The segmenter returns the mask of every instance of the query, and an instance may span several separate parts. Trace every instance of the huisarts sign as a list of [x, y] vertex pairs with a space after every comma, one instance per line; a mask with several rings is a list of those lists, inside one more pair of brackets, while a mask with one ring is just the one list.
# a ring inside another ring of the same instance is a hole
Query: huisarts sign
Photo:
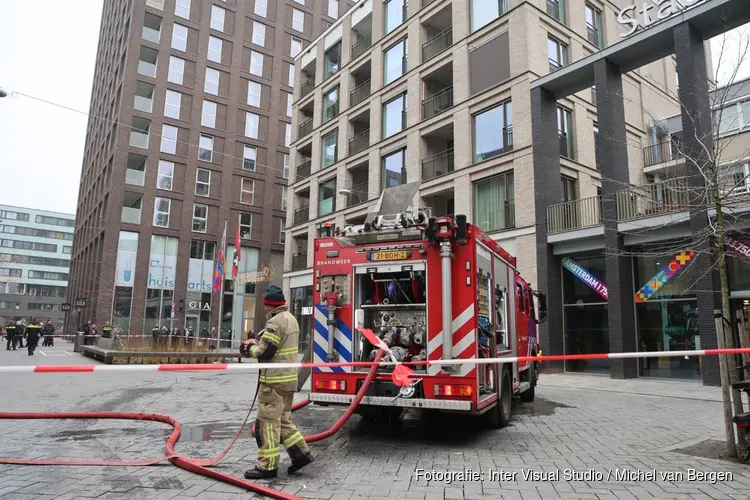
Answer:
[[618, 14], [618, 23], [627, 28], [627, 31], [620, 35], [621, 39], [633, 35], [637, 30], [647, 28], [697, 5], [709, 1], [707, 0], [643, 0], [642, 4], [638, 5], [629, 5], [621, 9]]

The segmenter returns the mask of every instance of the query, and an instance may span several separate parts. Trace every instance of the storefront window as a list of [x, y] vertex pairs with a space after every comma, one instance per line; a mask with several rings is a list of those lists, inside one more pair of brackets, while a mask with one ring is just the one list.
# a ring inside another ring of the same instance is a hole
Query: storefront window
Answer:
[[750, 294], [750, 261], [742, 257], [730, 254], [727, 255], [729, 283], [730, 291], [735, 292], [746, 292], [746, 294]]
[[[600, 254], [569, 255], [564, 263], [562, 282], [563, 294], [563, 307], [565, 335], [565, 354], [609, 353], [608, 311], [605, 262], [604, 256]], [[566, 362], [566, 371], [596, 373], [608, 373], [610, 368], [610, 360], [575, 360]]]
[[312, 286], [295, 288], [291, 290], [292, 304], [291, 312], [297, 318], [300, 328], [299, 352], [304, 353], [310, 347], [313, 321], [313, 295]]
[[[133, 287], [116, 286], [114, 294], [113, 307], [113, 321], [112, 326], [119, 331], [120, 334], [127, 334], [130, 330], [130, 321]], [[141, 332], [132, 332], [136, 334]]]

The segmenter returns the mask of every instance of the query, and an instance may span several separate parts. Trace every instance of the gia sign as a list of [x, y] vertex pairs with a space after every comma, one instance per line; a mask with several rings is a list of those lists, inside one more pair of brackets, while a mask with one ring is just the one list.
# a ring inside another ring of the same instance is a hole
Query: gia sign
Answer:
[[620, 10], [617, 18], [619, 23], [629, 29], [620, 35], [621, 38], [625, 38], [633, 34], [640, 28], [645, 29], [674, 15], [682, 12], [698, 4], [705, 2], [709, 0], [644, 0], [639, 11], [637, 5], [630, 5], [625, 7]]

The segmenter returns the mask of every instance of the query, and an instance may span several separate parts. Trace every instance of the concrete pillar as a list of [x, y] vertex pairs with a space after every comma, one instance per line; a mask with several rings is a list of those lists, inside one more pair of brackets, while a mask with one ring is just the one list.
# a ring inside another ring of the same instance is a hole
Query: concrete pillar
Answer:
[[[605, 243], [606, 281], [608, 285], [608, 312], [609, 352], [636, 352], [635, 311], [633, 283], [632, 259], [624, 254], [623, 236], [617, 232], [617, 215], [616, 192], [628, 184], [629, 178], [627, 137], [623, 97], [622, 75], [618, 67], [605, 58], [595, 64], [594, 68], [596, 89], [607, 89], [596, 93], [597, 104], [600, 147], [598, 152], [602, 181], [602, 214]], [[637, 378], [637, 359], [616, 359], [611, 361], [610, 370], [611, 379]]]
[[[552, 247], [547, 242], [546, 219], [546, 206], [560, 202], [560, 164], [558, 135], [556, 115], [557, 103], [554, 93], [542, 88], [536, 88], [531, 91], [532, 130], [535, 141], [533, 150], [535, 191], [534, 196], [536, 219], [539, 223], [535, 234], [537, 251], [538, 286], [547, 293], [549, 314], [547, 321], [540, 326], [540, 336], [543, 354], [563, 354], [564, 340], [560, 258], [552, 254]], [[563, 371], [563, 362], [547, 362], [543, 366], [544, 370]]]
[[[683, 152], [686, 158], [686, 168], [691, 199], [703, 199], [706, 188], [702, 172], [711, 160], [708, 151], [712, 151], [712, 118], [709, 94], [704, 43], [700, 32], [688, 23], [683, 23], [673, 29], [679, 84], [679, 98], [682, 110]], [[708, 223], [707, 213], [699, 203], [690, 206], [690, 220], [691, 230], [695, 242], [692, 249], [696, 252], [694, 271], [697, 281], [698, 317], [701, 345], [702, 349], [712, 349], [717, 347], [717, 342], [713, 310], [720, 307], [720, 289], [714, 287], [714, 282], [719, 282], [712, 274], [719, 272], [714, 268], [711, 248], [712, 242], [700, 236], [705, 233]], [[704, 385], [720, 385], [718, 357], [704, 357], [702, 361]]]

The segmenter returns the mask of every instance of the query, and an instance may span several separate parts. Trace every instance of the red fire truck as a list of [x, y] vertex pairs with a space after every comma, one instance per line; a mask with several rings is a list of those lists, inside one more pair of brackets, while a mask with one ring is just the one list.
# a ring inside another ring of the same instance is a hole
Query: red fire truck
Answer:
[[[516, 270], [516, 259], [463, 216], [431, 218], [429, 210], [408, 209], [420, 183], [411, 183], [384, 190], [374, 212], [368, 214], [364, 224], [334, 231], [314, 241], [312, 360], [317, 363], [374, 360], [378, 350], [356, 328], [369, 328], [390, 346], [395, 361], [458, 360], [536, 355], [539, 351], [537, 324], [546, 319], [546, 295], [531, 288]], [[492, 364], [412, 365], [416, 382], [399, 388], [391, 380], [392, 366], [380, 368], [356, 411], [365, 418], [394, 418], [408, 408], [460, 412], [484, 416], [493, 426], [502, 427], [509, 422], [513, 395], [519, 395], [522, 401], [532, 401], [538, 378], [537, 362]], [[312, 370], [310, 401], [325, 405], [349, 405], [365, 380], [368, 368], [332, 366]]]

